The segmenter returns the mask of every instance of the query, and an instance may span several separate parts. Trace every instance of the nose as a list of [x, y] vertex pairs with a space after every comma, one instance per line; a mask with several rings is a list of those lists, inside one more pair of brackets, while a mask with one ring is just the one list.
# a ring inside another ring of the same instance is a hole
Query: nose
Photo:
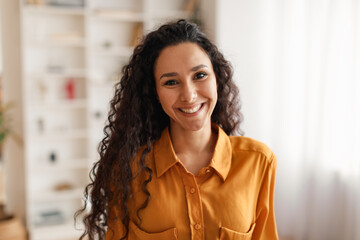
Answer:
[[181, 90], [181, 95], [180, 99], [182, 102], [186, 102], [191, 103], [195, 101], [197, 97], [197, 90], [195, 85], [191, 83], [184, 83]]

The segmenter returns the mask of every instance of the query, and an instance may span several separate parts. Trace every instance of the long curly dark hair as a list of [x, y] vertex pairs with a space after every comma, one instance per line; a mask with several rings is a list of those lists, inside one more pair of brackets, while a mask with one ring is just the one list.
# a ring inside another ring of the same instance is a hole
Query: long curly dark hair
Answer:
[[[75, 220], [79, 215], [83, 215], [83, 221], [86, 229], [80, 239], [88, 236], [89, 239], [104, 239], [107, 230], [110, 208], [115, 204], [122, 210], [117, 218], [121, 220], [126, 230], [123, 240], [128, 236], [129, 215], [128, 202], [132, 194], [131, 184], [136, 177], [131, 168], [135, 164], [139, 170], [147, 176], [141, 187], [147, 198], [143, 204], [136, 210], [139, 218], [139, 211], [147, 207], [150, 198], [150, 194], [147, 189], [147, 185], [152, 179], [152, 170], [145, 163], [146, 156], [150, 151], [154, 142], [160, 138], [162, 132], [169, 124], [169, 118], [165, 113], [157, 99], [154, 75], [154, 64], [161, 51], [168, 46], [173, 46], [185, 42], [197, 43], [209, 56], [216, 76], [218, 97], [216, 105], [211, 117], [211, 121], [217, 124], [229, 135], [242, 134], [239, 126], [242, 119], [238, 95], [239, 91], [232, 79], [233, 74], [231, 66], [218, 49], [199, 29], [196, 25], [185, 20], [181, 20], [163, 25], [158, 29], [146, 35], [139, 45], [135, 48], [128, 65], [123, 67], [123, 75], [120, 82], [115, 85], [115, 95], [111, 101], [107, 124], [104, 129], [105, 136], [99, 146], [100, 160], [95, 164], [90, 173], [91, 183], [85, 187], [85, 206], [75, 214]], [[140, 150], [140, 159], [134, 159]]]

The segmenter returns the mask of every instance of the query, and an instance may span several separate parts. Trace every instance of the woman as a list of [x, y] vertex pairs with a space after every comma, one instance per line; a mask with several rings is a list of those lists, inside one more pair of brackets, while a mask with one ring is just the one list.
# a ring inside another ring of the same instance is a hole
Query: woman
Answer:
[[[135, 49], [128, 65], [124, 67], [121, 82], [117, 84], [105, 132], [106, 136], [100, 146], [100, 159], [92, 169], [92, 183], [87, 186], [85, 196], [91, 203], [91, 209], [84, 219], [86, 230], [82, 237], [87, 236], [91, 239], [220, 239], [278, 239], [273, 208], [273, 199], [276, 165], [276, 159], [272, 152], [263, 144], [248, 138], [227, 136], [238, 132], [242, 117], [239, 111], [238, 91], [232, 80], [232, 68], [215, 46], [198, 30], [197, 26], [184, 20], [162, 26], [157, 30], [148, 34]], [[85, 212], [83, 208], [78, 214]]]

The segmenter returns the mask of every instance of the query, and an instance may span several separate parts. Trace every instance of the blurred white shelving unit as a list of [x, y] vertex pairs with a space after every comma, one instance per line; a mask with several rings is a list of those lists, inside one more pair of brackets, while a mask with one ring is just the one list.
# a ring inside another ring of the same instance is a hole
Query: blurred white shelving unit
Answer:
[[88, 181], [87, 177], [91, 163], [89, 152], [89, 141], [88, 96], [87, 36], [86, 27], [89, 11], [85, 4], [75, 7], [51, 5], [52, 1], [44, 2], [40, 5], [34, 5], [27, 1], [21, 1], [20, 8], [22, 35], [23, 63], [23, 72], [25, 124], [25, 136], [26, 206], [27, 226], [31, 240], [76, 239], [80, 236], [80, 232], [75, 230], [72, 220], [74, 212], [80, 207], [83, 189]]
[[76, 210], [81, 207], [84, 188], [89, 181], [88, 174], [94, 162], [98, 160], [97, 146], [103, 136], [103, 129], [109, 108], [109, 103], [114, 91], [114, 83], [120, 79], [122, 66], [127, 63], [135, 45], [140, 37], [165, 21], [191, 17], [193, 0], [41, 0], [20, 0], [20, 5], [22, 53], [23, 57], [22, 70], [22, 81], [24, 92], [24, 105], [25, 127], [24, 140], [25, 154], [26, 214], [30, 240], [63, 240], [78, 239], [82, 232], [74, 229], [73, 216]]

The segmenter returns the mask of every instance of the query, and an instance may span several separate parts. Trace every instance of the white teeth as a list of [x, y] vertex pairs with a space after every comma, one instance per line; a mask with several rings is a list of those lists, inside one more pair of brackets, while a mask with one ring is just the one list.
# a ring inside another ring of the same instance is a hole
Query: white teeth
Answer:
[[194, 113], [198, 111], [201, 107], [202, 106], [200, 103], [199, 105], [195, 107], [190, 109], [186, 109], [180, 108], [180, 110], [186, 113]]

